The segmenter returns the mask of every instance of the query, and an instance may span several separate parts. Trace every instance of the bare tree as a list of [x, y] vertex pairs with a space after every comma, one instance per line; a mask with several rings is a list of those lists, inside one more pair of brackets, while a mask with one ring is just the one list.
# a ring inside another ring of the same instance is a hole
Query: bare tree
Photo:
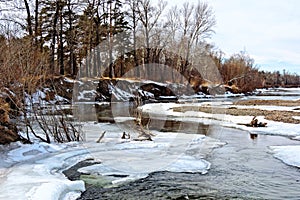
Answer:
[[[126, 0], [126, 1], [129, 6], [128, 14], [131, 23], [129, 25], [132, 31], [133, 38], [133, 49], [134, 67], [136, 67], [138, 66], [137, 53], [137, 42], [138, 24], [139, 20], [138, 11], [138, 4], [137, 0]], [[140, 77], [140, 72], [139, 68], [136, 68], [135, 72], [137, 77]]]
[[26, 19], [27, 23], [27, 29], [30, 36], [33, 36], [33, 31], [31, 19], [31, 13], [28, 2], [27, 0], [24, 0], [24, 2], [26, 10], [27, 15]]
[[[213, 28], [216, 23], [213, 11], [208, 5], [207, 3], [199, 2], [195, 5], [185, 1], [181, 8], [174, 7], [169, 11], [167, 16], [168, 22], [168, 27], [169, 33], [173, 35], [172, 39], [169, 43], [172, 49], [177, 49], [177, 54], [183, 56], [184, 64], [180, 63], [177, 63], [177, 68], [181, 74], [187, 77], [192, 76], [189, 73], [194, 69], [188, 67], [192, 67], [193, 59], [194, 52], [198, 52], [202, 44], [202, 49], [206, 49], [205, 39], [210, 37], [213, 32]], [[183, 78], [183, 76], [180, 77]]]
[[[142, 27], [142, 33], [144, 37], [144, 39], [146, 50], [145, 63], [149, 63], [150, 59], [150, 46], [151, 40], [155, 34], [155, 27], [157, 26], [165, 8], [166, 8], [167, 2], [162, 0], [159, 0], [159, 1], [156, 7], [152, 6], [150, 0], [139, 0], [138, 3], [138, 11], [139, 19], [141, 23]], [[149, 67], [148, 66], [147, 71], [148, 77], [151, 73], [151, 68]]]

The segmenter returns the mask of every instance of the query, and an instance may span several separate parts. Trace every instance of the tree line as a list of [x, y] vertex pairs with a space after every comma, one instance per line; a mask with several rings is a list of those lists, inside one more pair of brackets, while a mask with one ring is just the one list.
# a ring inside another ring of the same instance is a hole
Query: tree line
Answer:
[[[166, 1], [160, 0], [154, 3], [149, 0], [8, 0], [0, 8], [1, 15], [0, 22], [0, 63], [3, 73], [1, 78], [2, 86], [7, 85], [21, 77], [31, 77], [31, 81], [37, 76], [64, 75], [87, 77], [105, 77], [114, 78], [123, 77], [125, 73], [133, 77], [154, 78], [160, 81], [166, 81], [181, 82], [185, 79], [196, 87], [204, 83], [212, 82], [220, 84], [235, 85], [242, 91], [249, 91], [259, 87], [283, 85], [299, 85], [299, 76], [295, 74], [272, 72], [261, 72], [254, 64], [254, 60], [243, 52], [233, 55], [228, 59], [224, 59], [224, 54], [206, 41], [213, 34], [216, 22], [213, 10], [208, 4], [200, 1], [195, 4], [187, 2], [181, 5], [168, 8]], [[157, 68], [151, 67], [148, 63], [158, 63], [172, 68], [171, 73], [164, 74], [165, 67]], [[216, 65], [220, 75], [216, 76], [209, 66]], [[199, 61], [200, 57], [210, 61]]]
[[[9, 118], [17, 118], [25, 129], [25, 138], [30, 141], [30, 132], [41, 141], [50, 142], [51, 137], [60, 142], [78, 140], [82, 139], [76, 127], [68, 119], [67, 115], [55, 104], [49, 116], [43, 116], [44, 108], [43, 101], [51, 100], [61, 89], [72, 97], [72, 85], [61, 87], [63, 76], [78, 77], [151, 79], [157, 81], [190, 84], [196, 92], [202, 91], [210, 85], [224, 86], [234, 92], [250, 92], [257, 88], [281, 86], [300, 86], [300, 76], [285, 71], [281, 74], [279, 71], [269, 72], [260, 71], [251, 57], [244, 52], [238, 53], [226, 58], [224, 53], [216, 47], [206, 41], [213, 35], [216, 22], [213, 10], [208, 4], [200, 1], [194, 4], [189, 2], [169, 8], [166, 1], [159, 0], [154, 3], [150, 0], [6, 0], [0, 2], [0, 112], [0, 130], [8, 130], [13, 139], [17, 137], [19, 133], [13, 122], [7, 122]], [[39, 90], [45, 92], [45, 98], [40, 100], [39, 104], [34, 103], [33, 94]], [[33, 127], [37, 124], [43, 130], [44, 136], [37, 135]]]

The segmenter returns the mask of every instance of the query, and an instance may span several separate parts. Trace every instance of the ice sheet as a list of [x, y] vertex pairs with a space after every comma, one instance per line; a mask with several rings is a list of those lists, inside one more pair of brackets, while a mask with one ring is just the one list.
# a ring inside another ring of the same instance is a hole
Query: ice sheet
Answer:
[[272, 151], [275, 157], [281, 160], [285, 163], [289, 165], [299, 167], [300, 169], [300, 146], [273, 146], [269, 147]]
[[46, 199], [53, 200], [69, 198], [78, 196], [85, 188], [83, 181], [69, 181], [61, 172], [62, 170], [73, 165], [79, 161], [90, 157], [87, 150], [76, 143], [62, 144], [55, 144], [37, 143], [32, 145], [20, 145], [20, 147], [13, 150], [9, 151], [6, 158], [3, 162], [9, 163], [11, 167], [7, 169], [3, 168], [1, 171], [3, 172], [0, 183], [0, 199]]
[[[102, 162], [98, 165], [83, 168], [79, 171], [90, 174], [95, 174], [109, 177], [113, 175], [122, 175], [122, 177], [114, 180], [114, 184], [147, 176], [150, 172], [161, 171], [184, 172], [191, 172], [206, 173], [210, 166], [210, 163], [205, 160], [205, 156], [214, 148], [226, 145], [218, 140], [207, 137], [203, 135], [168, 132], [151, 131], [156, 136], [152, 137], [153, 141], [137, 141], [121, 140], [122, 131], [122, 127], [118, 127], [110, 124], [97, 124], [89, 123], [85, 125], [88, 127], [86, 146], [95, 159], [96, 159]], [[108, 130], [104, 137], [100, 143], [94, 143], [96, 142], [99, 130]]]
[[[65, 169], [84, 159], [91, 158], [102, 162], [101, 166], [94, 166], [94, 169], [89, 169], [105, 176], [109, 176], [113, 174], [128, 175], [127, 177], [117, 178], [112, 181], [112, 184], [120, 183], [145, 177], [151, 172], [164, 170], [176, 172], [191, 172], [206, 173], [211, 164], [205, 160], [205, 154], [215, 148], [225, 144], [220, 141], [201, 135], [168, 132], [164, 133], [153, 131], [154, 136], [152, 141], [133, 141], [120, 139], [122, 132], [122, 128], [115, 124], [104, 123], [100, 125], [90, 122], [83, 125], [83, 130], [85, 130], [87, 135], [87, 140], [83, 143], [52, 144], [38, 143], [31, 145], [18, 144], [18, 148], [14, 148], [5, 153], [6, 156], [1, 156], [8, 165], [0, 165], [0, 199], [33, 199], [76, 199], [85, 189], [83, 181], [69, 181], [61, 172]], [[102, 130], [108, 130], [100, 144], [96, 142], [97, 138]]]

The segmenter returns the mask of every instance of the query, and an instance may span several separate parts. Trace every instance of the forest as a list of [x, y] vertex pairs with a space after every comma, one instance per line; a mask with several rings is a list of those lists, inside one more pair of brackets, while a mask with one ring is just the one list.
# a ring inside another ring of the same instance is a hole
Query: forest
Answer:
[[[0, 38], [1, 87], [8, 87], [13, 82], [21, 82], [17, 79], [34, 79], [31, 77], [66, 75], [72, 77], [104, 77], [115, 78], [122, 77], [125, 73], [142, 64], [157, 63], [171, 67], [186, 78], [191, 83], [205, 84], [207, 80], [199, 70], [210, 70], [196, 67], [195, 55], [204, 54], [215, 62], [224, 84], [235, 85], [243, 92], [249, 92], [255, 88], [279, 86], [294, 86], [299, 85], [299, 75], [286, 72], [268, 72], [260, 71], [254, 60], [245, 52], [240, 52], [225, 59], [225, 53], [207, 41], [214, 32], [214, 28], [217, 23], [212, 9], [207, 3], [199, 2], [195, 4], [187, 2], [180, 6], [176, 6], [168, 9], [166, 0], [153, 3], [149, 0], [30, 0], [12, 0], [1, 3]], [[143, 66], [134, 71], [133, 78], [148, 77], [156, 77], [157, 72], [151, 70], [151, 66]], [[164, 81], [178, 82], [178, 77], [164, 77]]]
[[[195, 92], [207, 92], [206, 89], [212, 85], [223, 86], [233, 93], [246, 93], [251, 92], [258, 88], [279, 87], [294, 87], [300, 85], [299, 75], [284, 71], [262, 72], [248, 53], [242, 51], [228, 57], [221, 49], [208, 42], [213, 34], [217, 22], [212, 8], [205, 2], [192, 3], [188, 2], [169, 8], [166, 1], [160, 0], [154, 3], [149, 0], [9, 0], [0, 2], [0, 63], [1, 71], [0, 75], [1, 125], [9, 126], [10, 131], [17, 132], [16, 127], [8, 122], [8, 113], [12, 119], [16, 116], [23, 115], [26, 127], [34, 134], [34, 130], [28, 117], [24, 99], [38, 91], [48, 87], [55, 89], [47, 92], [45, 99], [53, 99], [58, 92], [60, 81], [59, 77], [67, 77], [72, 79], [95, 78], [99, 80], [104, 79], [120, 79], [151, 80], [160, 82], [179, 83], [191, 86]], [[65, 141], [79, 140], [76, 129], [62, 118], [58, 121], [52, 120], [57, 124], [56, 129], [50, 131], [58, 141]], [[73, 85], [68, 85], [63, 90], [71, 99]], [[48, 126], [49, 120], [43, 119], [40, 124], [42, 128]], [[48, 129], [44, 128], [47, 137], [40, 139], [49, 143]], [[72, 130], [69, 136], [67, 129]], [[35, 117], [39, 116], [36, 110]], [[61, 131], [57, 127], [62, 127]]]

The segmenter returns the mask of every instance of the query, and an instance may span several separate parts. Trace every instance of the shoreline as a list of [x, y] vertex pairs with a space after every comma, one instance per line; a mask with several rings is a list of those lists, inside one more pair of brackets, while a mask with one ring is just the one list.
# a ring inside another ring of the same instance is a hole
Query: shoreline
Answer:
[[[296, 112], [300, 109], [299, 104], [300, 106], [300, 100], [294, 101], [290, 100], [240, 100], [225, 108], [223, 106], [222, 108], [214, 106], [207, 105], [203, 106], [182, 106], [174, 107], [173, 110], [175, 112], [180, 112], [182, 113], [190, 111], [195, 111], [213, 114], [223, 114], [235, 116], [249, 116], [253, 117], [258, 116], [263, 116], [267, 120], [278, 122], [297, 124], [300, 124], [300, 112]], [[267, 110], [258, 107], [261, 106], [273, 106], [294, 107], [298, 107], [291, 110]], [[238, 106], [252, 106], [256, 108], [242, 108]]]

